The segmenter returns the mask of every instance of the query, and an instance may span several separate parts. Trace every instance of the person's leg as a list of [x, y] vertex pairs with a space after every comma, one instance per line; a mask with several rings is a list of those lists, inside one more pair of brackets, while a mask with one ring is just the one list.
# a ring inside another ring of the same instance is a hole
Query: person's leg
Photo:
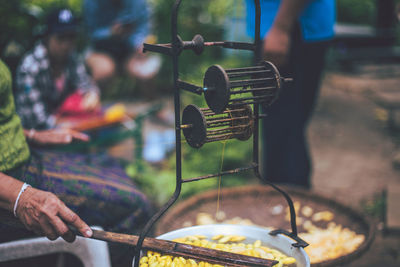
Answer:
[[264, 179], [276, 183], [294, 184], [301, 185], [308, 187], [307, 179], [309, 171], [309, 166], [308, 155], [305, 148], [304, 139], [304, 129], [301, 123], [302, 119], [301, 110], [301, 92], [298, 79], [294, 79], [293, 84], [285, 85], [282, 90], [278, 100], [266, 111], [267, 117], [262, 120], [263, 142], [263, 167]]
[[310, 186], [311, 161], [306, 138], [306, 128], [307, 122], [312, 112], [318, 93], [320, 79], [323, 68], [324, 59], [327, 43], [320, 43], [306, 44], [302, 42], [300, 36], [296, 35], [294, 38], [288, 68], [282, 71], [282, 77], [293, 77], [293, 83], [287, 85], [283, 88], [278, 100], [267, 111], [268, 117], [262, 121], [263, 139], [263, 172], [265, 179], [277, 183], [283, 183], [297, 185], [309, 188]]
[[303, 45], [301, 55], [302, 55], [301, 62], [307, 62], [307, 68], [303, 68], [301, 66], [297, 66], [298, 68], [302, 68], [302, 70], [298, 70], [297, 72], [301, 73], [303, 77], [303, 85], [302, 104], [304, 109], [303, 116], [304, 114], [303, 120], [306, 125], [310, 118], [315, 107], [316, 102], [318, 98], [319, 90], [323, 72], [325, 64], [325, 56], [329, 46], [329, 42], [327, 41], [325, 42], [308, 43]]

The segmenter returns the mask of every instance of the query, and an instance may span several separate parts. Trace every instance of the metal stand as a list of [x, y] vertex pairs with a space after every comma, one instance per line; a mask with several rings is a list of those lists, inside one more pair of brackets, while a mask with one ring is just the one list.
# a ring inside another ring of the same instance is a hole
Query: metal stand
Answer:
[[[135, 251], [134, 266], [139, 266], [140, 253], [144, 239], [153, 225], [173, 204], [179, 197], [183, 183], [216, 177], [248, 170], [252, 170], [259, 179], [268, 184], [281, 193], [286, 199], [290, 209], [291, 225], [291, 232], [281, 230], [271, 231], [272, 236], [280, 233], [284, 234], [295, 240], [294, 247], [304, 247], [309, 245], [297, 236], [296, 217], [293, 203], [289, 195], [275, 185], [262, 178], [259, 169], [259, 120], [262, 116], [259, 112], [259, 104], [270, 103], [275, 99], [276, 94], [263, 97], [260, 92], [280, 87], [280, 83], [290, 80], [280, 77], [278, 72], [271, 62], [261, 63], [261, 49], [260, 26], [261, 9], [259, 0], [254, 0], [256, 9], [255, 20], [255, 36], [254, 43], [234, 42], [204, 42], [202, 35], [197, 35], [190, 41], [183, 41], [178, 34], [177, 27], [178, 10], [182, 0], [176, 0], [172, 9], [171, 22], [171, 44], [144, 44], [144, 51], [150, 51], [172, 56], [173, 65], [174, 95], [175, 124], [176, 142], [176, 188], [174, 193], [164, 206], [150, 219], [140, 234]], [[253, 140], [253, 160], [250, 166], [243, 167], [198, 177], [182, 179], [181, 142], [181, 131], [182, 129], [189, 144], [195, 147], [201, 147], [204, 143], [233, 138], [244, 140], [249, 137], [245, 126], [230, 121], [243, 121], [244, 113], [252, 123], [247, 123], [254, 135]], [[179, 75], [178, 57], [183, 50], [192, 50], [197, 54], [201, 54], [204, 48], [214, 46], [226, 48], [253, 51], [255, 56], [255, 62], [261, 64], [255, 67], [225, 70], [220, 67], [211, 67], [204, 86], [199, 86], [180, 80]], [[211, 110], [199, 109], [191, 105], [187, 114], [194, 114], [187, 120], [184, 115], [185, 124], [181, 124], [180, 108], [181, 104], [180, 93], [181, 89], [200, 95], [204, 93], [208, 104], [213, 102], [213, 94], [224, 99], [224, 104], [220, 107], [217, 100], [215, 109], [210, 106]], [[253, 114], [237, 112], [240, 117], [218, 115], [224, 112], [226, 108], [241, 109], [246, 105], [253, 105]], [[216, 137], [207, 133], [207, 129], [212, 127], [216, 120], [221, 123], [230, 123], [228, 129], [218, 133]], [[254, 96], [238, 101], [232, 101], [230, 96], [238, 91], [236, 90], [252, 92]], [[261, 81], [268, 78], [274, 80], [270, 88], [260, 85]], [[250, 80], [231, 81], [232, 78], [249, 76]], [[265, 77], [263, 73], [272, 71], [278, 74], [271, 77]], [[240, 128], [241, 130], [235, 133]]]

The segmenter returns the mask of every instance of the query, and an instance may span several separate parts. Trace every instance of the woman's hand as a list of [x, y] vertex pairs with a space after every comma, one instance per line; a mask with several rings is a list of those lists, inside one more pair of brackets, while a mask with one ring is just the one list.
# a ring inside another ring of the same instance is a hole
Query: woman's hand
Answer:
[[76, 235], [68, 228], [67, 224], [74, 226], [84, 237], [91, 237], [92, 231], [88, 225], [78, 217], [79, 216], [72, 211], [57, 197], [52, 193], [28, 187], [21, 196], [19, 200], [16, 212], [17, 216], [27, 228], [39, 235], [44, 235], [51, 240], [54, 240], [61, 236], [65, 240], [68, 242], [74, 242]]
[[28, 140], [36, 144], [42, 145], [46, 145], [69, 144], [74, 140], [89, 141], [90, 137], [86, 134], [69, 129], [52, 129], [50, 130], [36, 131], [32, 132], [28, 130], [26, 135], [28, 138]]

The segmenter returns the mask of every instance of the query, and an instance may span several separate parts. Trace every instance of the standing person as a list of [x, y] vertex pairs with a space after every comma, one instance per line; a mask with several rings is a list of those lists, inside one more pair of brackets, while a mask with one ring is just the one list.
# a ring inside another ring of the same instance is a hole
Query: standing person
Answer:
[[34, 48], [25, 55], [16, 71], [16, 86], [15, 97], [17, 112], [21, 119], [25, 129], [35, 129], [44, 130], [53, 128], [56, 123], [56, 114], [61, 110], [65, 110], [63, 103], [69, 99], [76, 99], [73, 109], [84, 111], [94, 111], [99, 105], [99, 90], [97, 86], [86, 71], [83, 60], [80, 59], [75, 52], [77, 35], [79, 30], [79, 26], [76, 18], [68, 8], [62, 8], [50, 12], [46, 19], [46, 30], [42, 39], [36, 44]]
[[[87, 63], [95, 80], [103, 87], [108, 86], [120, 67], [132, 78], [142, 82], [146, 81], [153, 77], [158, 69], [158, 64], [146, 57], [142, 51], [143, 47], [142, 45], [149, 33], [149, 9], [146, 0], [84, 0], [83, 8], [87, 28], [90, 39], [90, 47], [87, 59]], [[151, 88], [144, 88], [147, 92]]]
[[[284, 86], [277, 101], [265, 112], [269, 115], [262, 121], [263, 155], [262, 167], [264, 179], [276, 183], [285, 183], [310, 188], [311, 161], [306, 136], [307, 125], [316, 101], [324, 65], [324, 60], [328, 45], [334, 34], [333, 27], [335, 20], [335, 5], [334, 0], [261, 0], [261, 35], [263, 39], [262, 55], [264, 59], [273, 62], [278, 68], [283, 77], [293, 77], [293, 83]], [[254, 20], [255, 8], [253, 0], [246, 0], [247, 8], [247, 18], [248, 32], [254, 35]]]

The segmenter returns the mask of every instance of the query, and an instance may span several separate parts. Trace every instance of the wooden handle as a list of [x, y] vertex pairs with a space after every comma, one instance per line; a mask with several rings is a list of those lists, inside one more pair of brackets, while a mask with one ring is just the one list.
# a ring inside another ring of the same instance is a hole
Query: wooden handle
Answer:
[[[278, 261], [270, 260], [233, 253], [217, 250], [195, 246], [164, 240], [146, 237], [143, 242], [142, 247], [144, 249], [175, 256], [180, 256], [200, 261], [205, 261], [216, 264], [220, 264], [230, 266], [259, 266], [270, 267], [278, 263]], [[92, 229], [93, 231], [92, 239], [125, 244], [135, 247], [139, 238], [138, 236], [134, 235], [123, 234]], [[13, 216], [13, 214], [2, 209], [0, 209], [0, 222], [9, 225], [20, 228], [25, 228], [21, 222]], [[71, 230], [77, 234], [80, 235], [75, 228], [70, 226]]]
[[[200, 261], [206, 261], [211, 263], [228, 265], [229, 266], [272, 266], [278, 263], [278, 261], [269, 260], [255, 257], [238, 254], [217, 250], [201, 247], [165, 240], [146, 237], [143, 242], [142, 247], [145, 249], [175, 256], [180, 256]], [[138, 236], [103, 231], [97, 230], [93, 230], [93, 234], [92, 238], [105, 241], [121, 243], [136, 246], [138, 240]]]

